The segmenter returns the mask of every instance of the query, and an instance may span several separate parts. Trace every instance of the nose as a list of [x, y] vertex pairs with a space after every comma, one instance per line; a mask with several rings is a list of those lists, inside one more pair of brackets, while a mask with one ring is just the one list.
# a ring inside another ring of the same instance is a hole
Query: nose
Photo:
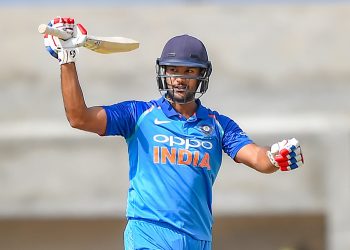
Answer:
[[186, 80], [186, 79], [181, 76], [176, 76], [175, 78], [175, 82], [179, 84], [184, 84]]

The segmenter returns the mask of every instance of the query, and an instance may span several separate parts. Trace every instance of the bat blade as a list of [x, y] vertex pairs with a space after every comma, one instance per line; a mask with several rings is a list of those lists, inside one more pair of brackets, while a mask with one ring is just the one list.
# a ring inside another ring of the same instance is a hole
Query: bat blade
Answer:
[[[88, 34], [86, 41], [83, 45], [86, 48], [98, 53], [106, 54], [131, 51], [139, 48], [139, 42], [129, 38], [121, 37], [105, 37], [89, 36]], [[51, 27], [50, 27], [45, 24], [41, 24], [38, 28], [39, 33], [46, 34], [58, 37], [62, 39], [68, 39], [72, 37], [70, 33]]]
[[87, 48], [98, 53], [106, 54], [131, 51], [136, 49], [139, 48], [139, 42], [136, 41], [132, 39], [123, 37], [104, 37], [88, 36], [88, 37], [84, 45]]

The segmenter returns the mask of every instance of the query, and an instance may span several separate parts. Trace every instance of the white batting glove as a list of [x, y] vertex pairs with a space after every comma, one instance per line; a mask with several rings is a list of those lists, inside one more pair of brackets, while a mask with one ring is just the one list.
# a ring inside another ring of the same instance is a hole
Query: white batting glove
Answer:
[[303, 155], [298, 141], [294, 138], [288, 140], [286, 140], [276, 143], [272, 145], [270, 151], [266, 152], [272, 164], [278, 168], [282, 171], [288, 171], [303, 166], [304, 162]]
[[86, 40], [87, 36], [87, 32], [85, 28], [80, 24], [75, 24], [74, 18], [65, 18], [57, 17], [49, 22], [48, 26], [50, 26], [58, 29], [63, 30], [68, 33], [71, 34], [71, 38], [64, 40], [54, 36], [50, 35], [44, 35], [44, 43], [46, 48], [51, 55], [59, 60], [60, 65], [75, 62], [76, 59], [79, 52], [78, 47], [83, 46]]

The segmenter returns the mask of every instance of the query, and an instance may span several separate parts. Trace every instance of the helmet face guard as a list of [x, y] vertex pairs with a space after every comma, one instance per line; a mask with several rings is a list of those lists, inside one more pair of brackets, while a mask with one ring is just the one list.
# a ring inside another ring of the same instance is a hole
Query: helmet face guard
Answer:
[[[196, 38], [187, 35], [183, 35], [172, 38], [168, 41], [163, 50], [161, 57], [156, 60], [156, 69], [158, 89], [162, 95], [166, 97], [169, 101], [181, 104], [192, 102], [199, 98], [207, 91], [209, 82], [209, 76], [211, 75], [212, 69], [211, 63], [208, 59], [207, 53], [205, 47], [201, 41]], [[169, 88], [167, 82], [174, 78], [193, 79], [197, 80], [197, 87], [196, 91], [187, 91], [186, 97], [181, 100], [176, 100], [174, 97], [174, 88]], [[172, 75], [166, 74], [166, 66], [180, 66], [200, 68], [201, 72], [199, 76], [193, 77], [182, 75]]]
[[[195, 77], [188, 76], [184, 75], [174, 75], [166, 74], [166, 66], [159, 65], [159, 59], [156, 63], [156, 67], [157, 79], [158, 89], [162, 96], [164, 96], [172, 102], [183, 104], [188, 103], [200, 98], [208, 89], [209, 77], [211, 72], [211, 68], [209, 65], [208, 69], [201, 68], [201, 72], [199, 76]], [[171, 78], [182, 78], [188, 80], [193, 79], [197, 80], [197, 87], [195, 91], [186, 90], [187, 94], [183, 100], [175, 100], [174, 95], [174, 89], [168, 86], [168, 81], [171, 81]], [[183, 64], [180, 66], [188, 66]], [[173, 66], [175, 65], [170, 65]]]

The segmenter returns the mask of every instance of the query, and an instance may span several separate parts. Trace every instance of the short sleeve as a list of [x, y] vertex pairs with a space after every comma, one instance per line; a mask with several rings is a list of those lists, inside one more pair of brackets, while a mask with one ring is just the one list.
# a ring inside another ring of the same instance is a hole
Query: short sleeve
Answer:
[[219, 117], [219, 121], [222, 127], [224, 132], [222, 140], [222, 143], [223, 151], [227, 154], [233, 159], [234, 159], [238, 151], [244, 146], [248, 144], [252, 144], [253, 142], [243, 130], [231, 119], [225, 116], [222, 115]]
[[120, 135], [126, 138], [130, 136], [133, 132], [135, 127], [137, 116], [137, 107], [136, 109], [137, 101], [126, 101], [108, 106], [102, 106], [106, 112], [107, 118], [107, 124], [106, 129], [105, 136]]

